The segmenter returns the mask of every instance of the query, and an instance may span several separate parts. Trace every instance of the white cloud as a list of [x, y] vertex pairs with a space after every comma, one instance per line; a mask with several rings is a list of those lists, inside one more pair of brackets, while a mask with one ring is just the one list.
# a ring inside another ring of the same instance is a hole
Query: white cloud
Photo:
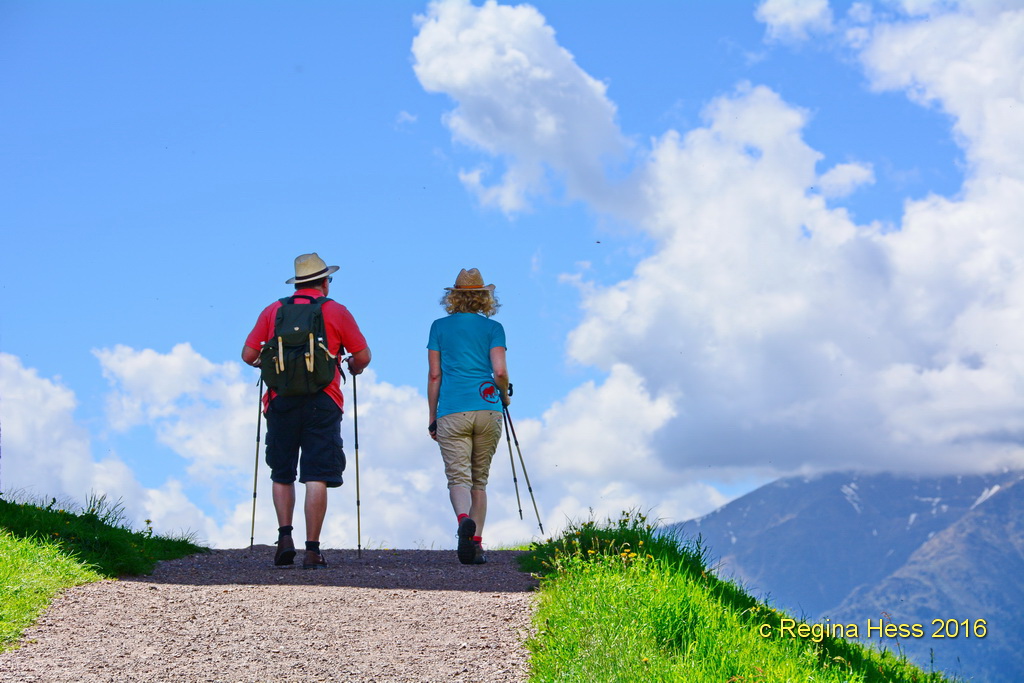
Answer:
[[[215, 520], [200, 510], [186, 495], [181, 481], [173, 478], [167, 480], [161, 488], [146, 490], [144, 501], [145, 518], [157, 533], [174, 535], [183, 534], [194, 534], [198, 542], [216, 544], [222, 534]], [[239, 547], [243, 545], [239, 537], [230, 547]]]
[[[856, 224], [836, 201], [874, 179], [870, 164], [845, 162], [819, 174], [823, 156], [803, 139], [808, 115], [766, 87], [746, 84], [708, 104], [703, 125], [687, 132], [668, 131], [657, 140], [627, 185], [636, 190], [631, 207], [605, 202], [601, 181], [576, 185], [577, 195], [597, 209], [617, 211], [654, 239], [654, 251], [624, 281], [606, 287], [575, 273], [562, 279], [579, 287], [586, 315], [568, 341], [571, 358], [609, 371], [609, 386], [626, 384], [638, 405], [666, 400], [671, 410], [650, 422], [611, 419], [599, 423], [612, 445], [625, 433], [639, 433], [623, 482], [594, 434], [593, 405], [572, 395], [556, 407], [559, 423], [580, 425], [581, 443], [596, 454], [591, 461], [579, 461], [554, 421], [536, 429], [547, 464], [567, 456], [567, 467], [593, 485], [601, 477], [620, 486], [593, 489], [622, 503], [638, 499], [633, 485], [661, 467], [678, 475], [704, 465], [790, 472], [856, 466], [881, 469], [948, 470], [1024, 464], [1020, 400], [1012, 389], [1024, 380], [1024, 342], [1016, 332], [1024, 306], [1024, 234], [1017, 228], [1024, 209], [1024, 11], [996, 1], [907, 7], [928, 17], [891, 19], [858, 6], [852, 15], [864, 64], [875, 87], [905, 90], [915, 101], [947, 111], [972, 168], [959, 196], [908, 201], [902, 226], [891, 232]], [[502, 86], [523, 73], [523, 63], [493, 58], [474, 73], [472, 94], [458, 78], [425, 81], [424, 86], [455, 98], [459, 130], [489, 130], [484, 149], [510, 165], [597, 168], [588, 157], [565, 155], [558, 135], [522, 150], [523, 122], [551, 111], [550, 99], [524, 99], [515, 120], [486, 115], [505, 106]], [[758, 15], [775, 38], [800, 38], [832, 27], [828, 3], [769, 2], [759, 5]], [[531, 32], [503, 31], [502, 54], [530, 53], [529, 72], [544, 73], [566, 60], [560, 50], [529, 51]], [[433, 33], [430, 55], [461, 53], [462, 33]], [[458, 13], [466, 31], [476, 30], [478, 16], [462, 2], [433, 7], [434, 14]], [[568, 486], [553, 509], [577, 506], [588, 497]], [[624, 136], [607, 125], [599, 130], [609, 146]], [[545, 25], [535, 11], [518, 8], [534, 27]], [[636, 416], [628, 399], [615, 404], [623, 416]], [[595, 401], [602, 393], [587, 386]]]
[[675, 413], [672, 397], [668, 395], [650, 397], [642, 380], [629, 366], [620, 364], [612, 367], [608, 379], [599, 387], [589, 382], [575, 389], [562, 401], [555, 404], [545, 412], [543, 419], [544, 427], [536, 455], [544, 473], [551, 477], [564, 477], [575, 481], [586, 480], [607, 481], [608, 474], [628, 461], [630, 470], [630, 479], [638, 483], [655, 483], [670, 475], [658, 463], [650, 447], [651, 438]]
[[832, 13], [827, 0], [764, 0], [757, 8], [755, 15], [757, 19], [767, 25], [768, 37], [773, 40], [788, 41], [805, 41], [811, 34], [826, 32], [832, 29]]
[[830, 198], [840, 198], [848, 195], [861, 185], [873, 183], [874, 179], [873, 168], [868, 164], [849, 163], [837, 165], [821, 176], [819, 182], [823, 196]]
[[888, 23], [875, 27], [872, 41], [862, 50], [862, 60], [875, 88], [903, 90], [920, 103], [939, 107], [953, 117], [954, 127], [974, 172], [982, 176], [1005, 174], [1017, 179], [1024, 177], [1024, 109], [1020, 106], [1024, 93], [1020, 74], [1024, 73], [1024, 7], [996, 12], [997, 6], [1010, 3], [965, 3], [968, 7], [963, 12], [938, 14], [922, 20]]
[[210, 520], [179, 495], [173, 502], [166, 499], [181, 489], [172, 482], [160, 489], [145, 489], [124, 461], [112, 455], [98, 461], [93, 459], [91, 435], [75, 420], [76, 399], [72, 391], [58, 381], [40, 377], [36, 370], [24, 367], [18, 357], [0, 352], [0, 410], [4, 428], [3, 439], [2, 480], [4, 491], [39, 499], [55, 498], [82, 506], [90, 495], [106, 495], [109, 501], [121, 501], [129, 524], [141, 530], [146, 519], [153, 520], [155, 529], [164, 532], [193, 531], [205, 538], [212, 528]]
[[94, 466], [88, 432], [75, 422], [74, 415], [77, 403], [73, 392], [58, 381], [40, 377], [34, 369], [24, 367], [17, 357], [0, 351], [0, 406], [3, 428], [3, 457], [0, 462], [3, 491], [23, 490], [29, 496], [66, 497], [82, 503], [94, 487]]
[[112, 349], [93, 350], [93, 354], [100, 361], [104, 377], [119, 389], [107, 398], [107, 416], [111, 427], [117, 431], [125, 431], [142, 422], [171, 414], [175, 408], [175, 403], [180, 397], [201, 394], [204, 387], [204, 379], [216, 371], [215, 366], [197, 353], [187, 344], [177, 344], [170, 354], [162, 354], [150, 349], [138, 351], [119, 344]]
[[[540, 420], [525, 420], [514, 425], [541, 510], [546, 532], [550, 533], [572, 520], [615, 518], [623, 511], [638, 510], [668, 523], [685, 520], [706, 513], [727, 501], [712, 485], [695, 480], [704, 473], [682, 470], [673, 462], [666, 462], [654, 446], [660, 430], [676, 416], [675, 397], [666, 392], [653, 397], [640, 376], [627, 365], [616, 364], [603, 384], [585, 383], [548, 409]], [[533, 512], [517, 450], [515, 456], [526, 521]], [[498, 449], [496, 464], [508, 453]], [[679, 454], [685, 460], [689, 454]]]
[[247, 446], [253, 443], [255, 422], [258, 408], [258, 393], [254, 379], [241, 379], [240, 364], [233, 362], [214, 364], [195, 352], [188, 343], [177, 344], [167, 355], [151, 349], [136, 350], [122, 345], [93, 351], [114, 391], [108, 397], [108, 420], [115, 429], [124, 430], [144, 422], [155, 429], [160, 441], [189, 462], [189, 475], [211, 484], [226, 477], [236, 478], [248, 469]]
[[779, 451], [775, 465], [783, 469], [822, 458], [819, 449], [831, 451], [831, 459], [849, 458], [865, 442], [849, 437], [861, 431], [864, 410], [875, 411], [860, 394], [863, 371], [888, 344], [885, 309], [875, 309], [864, 294], [880, 291], [887, 265], [872, 230], [854, 226], [843, 209], [829, 209], [811, 188], [836, 182], [814, 173], [821, 156], [801, 139], [807, 116], [767, 88], [743, 86], [732, 95], [718, 99], [706, 109], [707, 125], [683, 136], [671, 131], [654, 144], [643, 179], [650, 209], [643, 227], [659, 240], [660, 249], [638, 266], [632, 278], [613, 286], [583, 289], [586, 318], [570, 337], [570, 355], [587, 364], [629, 363], [655, 392], [678, 392], [678, 414], [659, 439], [666, 460], [736, 465], [762, 463], [769, 451]]
[[960, 198], [931, 197], [908, 203], [901, 231], [885, 239], [905, 304], [905, 323], [921, 341], [922, 353], [906, 364], [896, 364], [880, 372], [879, 402], [887, 407], [887, 425], [896, 439], [936, 444], [960, 444], [985, 465], [1020, 463], [1019, 443], [1024, 433], [1020, 419], [1021, 399], [1016, 389], [1023, 372], [1024, 347], [1016, 333], [1024, 313], [1024, 242], [1018, 222], [1024, 207], [1024, 86], [1024, 11], [1018, 3], [967, 2], [959, 12], [936, 6], [928, 18], [878, 26], [861, 56], [876, 88], [905, 90], [914, 100], [950, 113], [970, 168]]
[[483, 166], [460, 172], [460, 177], [485, 205], [492, 205], [510, 213], [526, 209], [529, 195], [543, 191], [549, 169], [564, 178], [570, 197], [607, 187], [603, 168], [608, 159], [620, 156], [628, 147], [615, 124], [616, 109], [606, 95], [606, 86], [580, 69], [571, 54], [557, 43], [554, 32], [537, 10], [529, 5], [505, 6], [490, 0], [478, 8], [465, 0], [446, 0], [431, 3], [425, 16], [419, 17], [419, 32], [413, 42], [414, 71], [427, 92], [444, 92], [456, 99], [459, 105], [444, 118], [456, 141], [506, 159], [508, 166], [501, 179], [488, 184]]

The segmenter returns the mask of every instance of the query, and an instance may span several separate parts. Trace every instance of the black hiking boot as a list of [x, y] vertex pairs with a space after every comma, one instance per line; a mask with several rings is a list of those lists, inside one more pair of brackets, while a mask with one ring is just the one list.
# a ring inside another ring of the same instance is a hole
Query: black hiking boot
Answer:
[[469, 564], [473, 563], [475, 556], [475, 545], [473, 537], [476, 533], [476, 522], [467, 516], [460, 522], [457, 534], [458, 534], [457, 557], [462, 564]]

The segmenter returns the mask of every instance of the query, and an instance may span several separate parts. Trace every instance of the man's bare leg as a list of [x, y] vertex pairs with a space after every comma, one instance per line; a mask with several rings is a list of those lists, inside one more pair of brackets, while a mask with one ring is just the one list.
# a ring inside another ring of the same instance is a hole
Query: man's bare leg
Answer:
[[272, 493], [273, 500], [279, 527], [292, 526], [293, 513], [295, 502], [295, 488], [294, 483], [288, 484], [273, 482]]
[[306, 526], [306, 541], [319, 542], [321, 532], [327, 508], [327, 487], [325, 482], [311, 481], [305, 484], [306, 489], [305, 493], [304, 510]]
[[295, 552], [290, 530], [292, 525], [293, 513], [295, 501], [295, 490], [294, 483], [287, 484], [274, 482], [272, 488], [272, 495], [279, 526], [283, 531], [280, 528], [274, 562], [276, 566], [286, 566], [292, 564]]

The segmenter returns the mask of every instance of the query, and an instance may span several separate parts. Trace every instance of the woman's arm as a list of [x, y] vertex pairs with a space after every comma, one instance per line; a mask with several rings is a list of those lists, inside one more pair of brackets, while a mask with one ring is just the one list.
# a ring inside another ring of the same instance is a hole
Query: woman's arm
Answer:
[[439, 351], [432, 350], [428, 350], [428, 376], [427, 393], [429, 412], [428, 419], [428, 429], [432, 438], [436, 439], [435, 431], [430, 430], [429, 427], [436, 422], [439, 391], [441, 383], [441, 356]]
[[509, 378], [506, 360], [506, 348], [501, 346], [490, 348], [490, 357], [494, 382], [500, 393], [502, 403], [505, 407], [510, 404], [510, 398], [508, 394]]

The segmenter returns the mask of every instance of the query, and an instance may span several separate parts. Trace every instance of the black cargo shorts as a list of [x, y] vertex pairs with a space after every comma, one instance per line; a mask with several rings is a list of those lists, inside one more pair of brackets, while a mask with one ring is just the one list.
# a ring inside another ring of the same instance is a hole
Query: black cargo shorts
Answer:
[[267, 423], [265, 460], [271, 469], [271, 480], [277, 483], [289, 484], [295, 482], [297, 471], [299, 482], [322, 481], [329, 487], [341, 487], [346, 463], [341, 434], [342, 411], [330, 396], [322, 391], [312, 395], [291, 397], [276, 396], [270, 401], [266, 415]]

